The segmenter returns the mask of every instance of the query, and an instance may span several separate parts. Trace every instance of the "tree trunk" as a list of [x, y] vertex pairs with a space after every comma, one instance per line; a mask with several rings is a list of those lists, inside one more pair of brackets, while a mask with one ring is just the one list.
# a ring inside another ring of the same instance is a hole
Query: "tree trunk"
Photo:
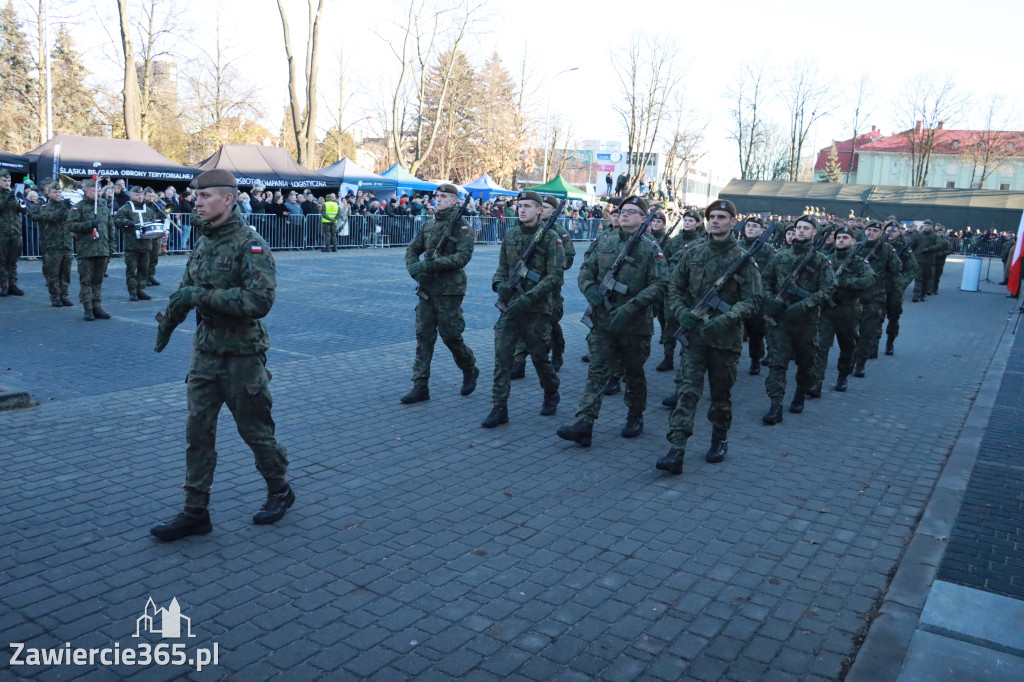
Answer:
[[118, 0], [118, 6], [120, 22], [121, 38], [125, 65], [123, 84], [123, 103], [125, 134], [127, 140], [141, 140], [141, 99], [135, 65], [135, 55], [131, 37], [128, 15], [127, 0]]

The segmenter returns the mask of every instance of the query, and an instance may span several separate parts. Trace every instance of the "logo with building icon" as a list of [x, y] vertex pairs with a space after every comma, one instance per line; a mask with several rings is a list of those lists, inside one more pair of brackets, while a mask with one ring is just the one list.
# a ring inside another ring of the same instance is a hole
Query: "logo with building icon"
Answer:
[[143, 615], [137, 619], [137, 628], [134, 637], [140, 637], [140, 632], [148, 632], [152, 634], [158, 634], [164, 638], [182, 638], [182, 621], [185, 626], [185, 637], [192, 638], [196, 637], [191, 632], [191, 620], [186, 616], [182, 615], [180, 606], [176, 598], [172, 598], [171, 602], [167, 608], [158, 608], [150, 596], [146, 604]]

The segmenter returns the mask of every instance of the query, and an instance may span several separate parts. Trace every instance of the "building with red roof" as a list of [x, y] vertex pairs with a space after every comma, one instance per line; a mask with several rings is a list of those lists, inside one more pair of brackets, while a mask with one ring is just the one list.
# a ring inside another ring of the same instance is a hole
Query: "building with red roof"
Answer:
[[[832, 141], [837, 148], [839, 165], [843, 175], [844, 183], [849, 172], [851, 183], [859, 166], [858, 161], [861, 149], [868, 144], [882, 138], [882, 133], [876, 126], [872, 126], [870, 131], [845, 141]], [[828, 162], [828, 158], [832, 144], [819, 151], [814, 167], [813, 181], [818, 182], [825, 181], [824, 171]]]

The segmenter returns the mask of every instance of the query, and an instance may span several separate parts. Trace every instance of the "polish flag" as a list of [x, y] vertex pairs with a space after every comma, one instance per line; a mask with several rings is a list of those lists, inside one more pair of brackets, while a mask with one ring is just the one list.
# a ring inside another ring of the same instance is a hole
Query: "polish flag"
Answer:
[[1015, 246], [1011, 256], [1009, 276], [1007, 287], [1008, 291], [1014, 296], [1018, 295], [1020, 287], [1022, 258], [1022, 242], [1024, 242], [1024, 215], [1022, 215], [1021, 221], [1018, 229]]

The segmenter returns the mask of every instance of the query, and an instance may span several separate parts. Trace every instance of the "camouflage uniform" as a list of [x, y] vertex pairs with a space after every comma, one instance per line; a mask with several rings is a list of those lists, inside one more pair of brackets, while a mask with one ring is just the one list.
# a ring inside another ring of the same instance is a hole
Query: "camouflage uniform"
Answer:
[[[675, 341], [669, 346], [666, 337], [666, 330], [670, 316], [666, 316], [665, 297], [652, 307], [653, 316], [658, 320], [660, 333], [659, 344], [663, 346], [664, 358], [670, 359], [674, 356]], [[667, 229], [659, 235], [652, 231], [647, 235], [658, 247], [663, 255], [666, 274], [670, 271], [668, 265], [672, 260], [671, 244], [672, 240]]]
[[[635, 244], [630, 253], [631, 260], [620, 266], [616, 279], [629, 288], [626, 294], [610, 292], [609, 297], [615, 308], [626, 307], [631, 310], [630, 323], [627, 329], [620, 331], [609, 330], [610, 312], [602, 306], [593, 308], [593, 326], [588, 336], [588, 344], [590, 360], [587, 379], [576, 416], [591, 422], [598, 418], [609, 376], [620, 367], [626, 382], [624, 400], [630, 417], [640, 417], [646, 409], [647, 383], [643, 366], [650, 354], [654, 310], [663, 299], [666, 285], [665, 257], [655, 241], [645, 237]], [[618, 229], [601, 233], [587, 251], [578, 278], [579, 289], [584, 292], [590, 287], [598, 285], [615, 260], [629, 236], [625, 231]]]
[[[744, 333], [748, 340], [748, 352], [750, 359], [759, 361], [766, 355], [765, 340], [767, 332], [762, 297], [757, 298], [757, 308], [743, 321]], [[769, 262], [774, 256], [777, 250], [770, 244], [765, 244], [754, 257], [755, 264], [759, 265]], [[750, 248], [757, 238], [749, 238], [744, 235], [744, 248]]]
[[[742, 285], [734, 278], [729, 280], [720, 292], [721, 298], [732, 307], [729, 312], [712, 318], [724, 317], [729, 320], [727, 327], [713, 337], [705, 337], [699, 329], [687, 333], [689, 344], [682, 349], [677, 390], [677, 402], [670, 416], [667, 438], [674, 448], [683, 450], [688, 438], [692, 435], [696, 408], [703, 392], [705, 372], [710, 386], [710, 405], [707, 416], [712, 425], [714, 439], [725, 439], [732, 421], [731, 388], [736, 379], [738, 362], [742, 352], [743, 321], [758, 312], [762, 290], [761, 278], [756, 265], [749, 261], [739, 273], [743, 280]], [[733, 234], [728, 234], [723, 241], [708, 239], [696, 244], [680, 257], [670, 276], [666, 304], [668, 314], [674, 319], [694, 306], [733, 260], [744, 253]]]
[[[207, 508], [217, 459], [215, 447], [218, 413], [225, 402], [234, 417], [238, 432], [253, 451], [256, 466], [271, 492], [284, 488], [288, 463], [286, 450], [275, 438], [275, 424], [271, 415], [272, 399], [268, 387], [271, 376], [265, 367], [270, 338], [261, 320], [270, 310], [275, 300], [276, 276], [275, 264], [268, 244], [236, 214], [217, 227], [202, 223], [203, 236], [199, 238], [187, 263], [179, 292], [189, 287], [201, 288], [195, 313], [199, 321], [193, 340], [193, 351], [187, 379], [188, 418], [186, 425], [186, 507]], [[175, 293], [166, 315], [173, 326], [179, 324], [189, 315], [189, 307], [174, 304]]]
[[[814, 383], [815, 346], [817, 323], [820, 313], [820, 306], [830, 299], [835, 286], [834, 272], [827, 259], [820, 254], [815, 253], [794, 284], [812, 294], [806, 303], [807, 309], [797, 317], [789, 321], [782, 319], [784, 313], [779, 313], [777, 323], [769, 322], [768, 342], [769, 354], [769, 373], [765, 383], [766, 392], [773, 406], [781, 405], [785, 392], [789, 362], [793, 359], [797, 366], [795, 395], [801, 398]], [[811, 247], [810, 243], [799, 243], [794, 241], [789, 249], [781, 249], [766, 266], [761, 274], [766, 302], [774, 300], [780, 293], [779, 289]]]
[[17, 279], [17, 265], [23, 249], [21, 214], [25, 212], [21, 207], [13, 192], [8, 189], [0, 188], [0, 295], [6, 295], [10, 286], [16, 287]]
[[57, 303], [67, 298], [72, 258], [72, 237], [69, 228], [73, 213], [78, 213], [66, 200], [51, 200], [39, 207], [33, 216], [33, 220], [39, 231], [39, 242], [43, 260], [42, 270], [44, 275], [51, 301]]
[[[560, 322], [564, 314], [564, 298], [561, 293], [561, 285], [552, 295], [551, 330], [551, 351], [552, 357], [564, 355], [565, 347], [565, 341]], [[570, 236], [564, 227], [556, 224], [554, 228], [559, 233], [565, 263], [563, 268], [567, 271], [572, 267], [576, 253], [574, 245]], [[514, 358], [515, 362], [525, 361], [527, 350], [524, 340], [520, 339], [516, 346]]]
[[[495, 355], [493, 375], [492, 402], [496, 407], [506, 405], [510, 393], [511, 371], [516, 343], [521, 337], [525, 342], [542, 387], [547, 395], [558, 392], [559, 380], [548, 357], [551, 339], [551, 298], [563, 282], [564, 270], [564, 251], [559, 245], [560, 239], [551, 229], [545, 231], [526, 266], [541, 276], [537, 283], [524, 279], [523, 284], [529, 305], [513, 316], [503, 312], [495, 325]], [[539, 220], [536, 225], [528, 227], [520, 223], [508, 230], [502, 242], [497, 269], [492, 279], [492, 290], [497, 291], [498, 284], [504, 284], [538, 229], [543, 229], [543, 222]]]
[[[855, 363], [862, 363], [871, 358], [877, 357], [878, 347], [886, 314], [886, 283], [899, 275], [902, 270], [902, 266], [894, 248], [888, 243], [876, 246], [876, 242], [870, 240], [866, 245], [869, 251], [874, 250], [868, 261], [875, 275], [874, 281], [861, 297], [862, 311], [859, 330], [859, 339], [855, 355]], [[883, 234], [879, 239], [885, 239]]]
[[[146, 241], [150, 244], [149, 260], [146, 279], [148, 284], [149, 280], [155, 280], [156, 269], [158, 261], [163, 249], [163, 238], [155, 238]], [[147, 207], [152, 209], [159, 219], [163, 219], [165, 217], [162, 210], [153, 202], [147, 202]]]
[[919, 276], [919, 269], [915, 255], [906, 240], [906, 236], [902, 235], [890, 242], [893, 247], [902, 266], [900, 272], [889, 277], [885, 280], [886, 294], [886, 311], [887, 323], [886, 327], [887, 347], [892, 346], [899, 333], [899, 321], [903, 311], [903, 302], [905, 290]]
[[922, 229], [918, 233], [918, 237], [913, 249], [916, 257], [919, 272], [914, 284], [914, 300], [924, 300], [925, 296], [932, 293], [935, 282], [934, 278], [935, 268], [935, 254], [942, 248], [937, 237], [934, 232], [927, 232]]
[[[838, 341], [840, 351], [837, 366], [839, 377], [845, 377], [853, 372], [856, 349], [859, 341], [858, 328], [862, 312], [860, 298], [875, 282], [874, 271], [859, 255], [855, 260], [849, 263], [836, 279], [836, 287], [832, 296], [822, 309], [817, 330], [817, 351], [814, 366], [814, 378], [816, 382], [824, 382], [828, 361], [828, 357], [834, 340]], [[856, 247], [852, 246], [847, 249], [836, 249], [833, 255], [832, 263], [837, 270], [847, 261]]]
[[946, 259], [952, 252], [951, 240], [945, 234], [937, 236], [939, 247], [934, 254], [934, 264], [933, 283], [931, 293], [937, 294]]
[[141, 223], [158, 220], [162, 217], [159, 211], [151, 204], [146, 204], [136, 207], [134, 202], [130, 200], [115, 212], [113, 219], [115, 227], [122, 232], [124, 240], [124, 258], [126, 269], [126, 283], [129, 294], [144, 293], [149, 277], [149, 263], [153, 240], [144, 239], [136, 234]]
[[[94, 212], [94, 202], [85, 198], [76, 207], [70, 229], [75, 234], [76, 254], [80, 285], [80, 302], [87, 308], [99, 307], [101, 303], [103, 278], [108, 264], [110, 244], [115, 235], [112, 219], [107, 204], [101, 200], [96, 206], [99, 212]], [[97, 220], [97, 227], [93, 227], [93, 219]]]
[[[465, 374], [475, 367], [475, 356], [462, 337], [465, 327], [461, 304], [466, 293], [467, 277], [464, 269], [472, 257], [475, 236], [464, 219], [460, 219], [459, 228], [437, 256], [427, 261], [424, 272], [418, 276], [418, 291], [426, 295], [427, 299], [419, 298], [416, 309], [416, 336], [417, 344], [412, 379], [415, 385], [428, 386], [433, 351], [438, 334], [452, 353], [455, 363]], [[425, 223], [407, 247], [405, 257], [407, 267], [418, 262], [421, 254], [431, 254], [440, 240], [451, 217], [460, 211], [460, 206], [456, 205], [441, 212]]]
[[[706, 237], [706, 233], [703, 227], [698, 227], [697, 229], [689, 232], [681, 229], [668, 241], [668, 251], [664, 251], [667, 262], [667, 271], [671, 272], [685, 251], [699, 243], [702, 238]], [[675, 334], [678, 329], [678, 322], [674, 316], [670, 314], [666, 316], [662, 339], [665, 358], [672, 358], [675, 353], [676, 341]], [[679, 376], [677, 372], [675, 379], [678, 391]]]

